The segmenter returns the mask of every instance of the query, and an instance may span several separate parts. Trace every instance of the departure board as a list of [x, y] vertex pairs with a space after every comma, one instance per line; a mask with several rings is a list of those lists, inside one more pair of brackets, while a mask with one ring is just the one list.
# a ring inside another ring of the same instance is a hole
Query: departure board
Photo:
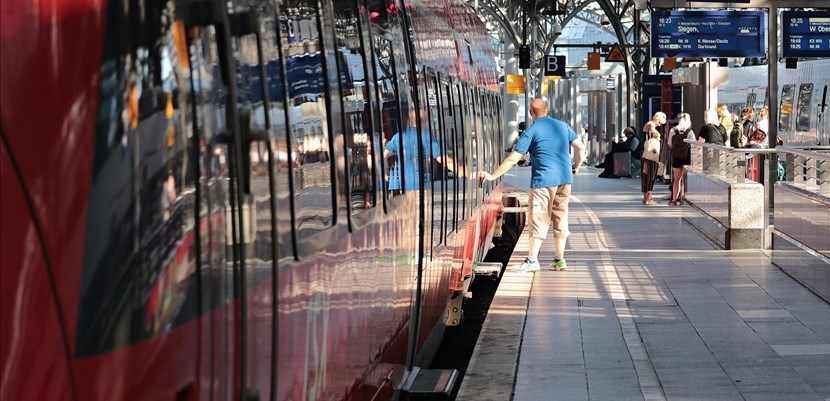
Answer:
[[822, 11], [783, 11], [783, 57], [830, 57], [830, 10]]
[[652, 14], [651, 33], [651, 57], [765, 57], [765, 26], [766, 20], [764, 11], [687, 11], [657, 10]]

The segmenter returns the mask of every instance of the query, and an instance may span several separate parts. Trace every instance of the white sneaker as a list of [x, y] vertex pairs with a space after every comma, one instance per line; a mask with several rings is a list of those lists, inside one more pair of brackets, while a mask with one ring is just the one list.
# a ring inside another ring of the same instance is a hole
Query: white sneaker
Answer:
[[540, 271], [540, 265], [538, 260], [531, 262], [526, 258], [521, 264], [514, 267], [513, 270], [517, 272], [533, 272]]

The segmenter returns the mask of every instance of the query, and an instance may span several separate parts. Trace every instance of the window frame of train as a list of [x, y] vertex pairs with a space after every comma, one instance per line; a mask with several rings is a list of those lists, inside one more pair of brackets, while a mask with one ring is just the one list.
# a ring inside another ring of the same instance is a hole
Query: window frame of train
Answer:
[[[432, 141], [437, 139], [439, 151], [443, 148], [442, 137], [443, 125], [441, 120], [440, 105], [438, 92], [438, 76], [431, 67], [423, 67], [424, 102], [422, 106], [426, 111], [426, 123], [421, 125], [428, 129], [430, 143], [424, 143], [422, 130], [418, 135], [423, 153], [423, 165], [424, 171], [421, 175], [424, 191], [431, 190], [431, 221], [430, 228], [431, 248], [434, 249], [442, 243], [443, 229], [442, 217], [444, 213], [443, 194], [443, 172], [444, 166], [440, 161], [436, 160], [432, 149], [434, 145]], [[426, 176], [430, 176], [427, 182]], [[439, 181], [436, 186], [436, 180]]]
[[467, 178], [471, 171], [467, 158], [466, 126], [464, 104], [462, 95], [463, 91], [463, 82], [453, 81], [451, 86], [455, 101], [453, 103], [456, 108], [456, 148], [460, 150], [461, 158], [456, 157], [456, 162], [461, 166], [457, 168], [463, 169], [463, 175], [456, 174], [457, 179], [460, 183], [460, 200], [461, 210], [456, 216], [456, 226], [467, 217], [466, 213], [467, 209]]
[[[779, 117], [778, 128], [779, 132], [791, 131], [793, 120], [793, 115], [795, 112], [795, 84], [787, 84], [782, 87], [780, 104], [779, 109]], [[785, 111], [785, 105], [789, 105], [789, 111]]]
[[[400, 92], [397, 78], [397, 67], [392, 49], [393, 41], [380, 32], [376, 32], [377, 28], [373, 25], [370, 29], [372, 64], [375, 71], [373, 78], [376, 97], [375, 101], [380, 125], [378, 130], [384, 136], [380, 142], [381, 174], [384, 204], [384, 212], [389, 213], [394, 207], [390, 200], [404, 194], [404, 190], [390, 190], [390, 183], [392, 170], [390, 158], [385, 155], [386, 148], [385, 144], [397, 133], [402, 131], [403, 112], [401, 108]], [[387, 101], [392, 102], [393, 108], [392, 113], [385, 113], [384, 103], [388, 100], [384, 97], [391, 93], [391, 98]], [[385, 57], [377, 53], [379, 44], [385, 44], [390, 53]], [[389, 120], [389, 126], [388, 139], [383, 120], [386, 115]], [[378, 71], [385, 72], [382, 67], [388, 67], [389, 71], [382, 79], [377, 75]], [[397, 152], [398, 156], [403, 154], [403, 142], [399, 141]], [[403, 170], [399, 168], [400, 180], [404, 182]], [[386, 88], [381, 81], [388, 81], [390, 88]], [[388, 59], [388, 66], [382, 63], [382, 59]]]
[[[371, 86], [366, 84], [370, 78], [374, 81], [374, 71], [370, 74], [366, 57], [368, 52], [364, 38], [364, 13], [360, 12], [360, 5], [357, 0], [343, 0], [338, 3], [333, 3], [333, 18], [335, 22], [331, 28], [331, 32], [335, 40], [337, 74], [339, 78], [339, 99], [341, 107], [341, 120], [343, 136], [345, 165], [345, 187], [350, 229], [354, 230], [363, 227], [371, 221], [372, 213], [366, 213], [375, 209], [377, 203], [377, 193], [376, 144], [374, 136], [374, 111], [372, 107], [372, 98], [376, 97]], [[354, 35], [347, 35], [352, 31], [338, 27], [338, 14], [345, 17], [341, 19], [352, 21], [350, 26], [356, 26], [357, 48], [349, 47], [348, 43], [353, 43]], [[354, 76], [358, 70], [354, 69], [343, 49], [354, 55], [353, 59], [360, 62], [359, 70], [363, 75], [363, 86], [358, 90]], [[363, 202], [362, 206], [355, 202], [355, 172], [362, 173], [361, 182], [363, 190], [357, 194], [363, 197], [358, 201]], [[360, 127], [365, 138], [364, 145], [365, 149], [361, 150], [356, 143], [356, 136]], [[353, 114], [347, 107], [360, 102], [362, 108]], [[351, 103], [347, 103], [348, 90], [354, 98]]]
[[[446, 188], [445, 193], [448, 197], [447, 204], [446, 221], [446, 232], [447, 236], [457, 230], [459, 169], [462, 168], [462, 164], [458, 162], [457, 134], [458, 126], [454, 103], [452, 97], [453, 77], [448, 77], [441, 81], [441, 90], [442, 98], [446, 103], [444, 108], [445, 128], [445, 145], [446, 149], [443, 153], [445, 158], [452, 158], [454, 169], [452, 176], [452, 212], [450, 213], [449, 191], [450, 177], [447, 176]], [[452, 125], [447, 124], [447, 119], [451, 119]], [[451, 156], [449, 150], [452, 149]]]
[[[304, 127], [305, 123], [288, 120], [286, 129], [290, 141], [291, 175], [290, 189], [295, 206], [292, 211], [294, 233], [296, 240], [297, 260], [307, 257], [328, 246], [335, 240], [337, 236], [325, 234], [337, 230], [337, 186], [335, 166], [337, 158], [332, 142], [335, 133], [332, 121], [331, 95], [327, 93], [332, 84], [328, 75], [332, 65], [327, 56], [326, 35], [322, 25], [323, 10], [319, 2], [312, 0], [283, 0], [278, 4], [281, 8], [279, 15], [281, 19], [279, 24], [281, 37], [292, 38], [303, 29], [292, 29], [293, 34], [289, 34], [287, 20], [298, 26], [309, 19], [300, 19], [286, 13], [295, 5], [305, 4], [315, 10], [313, 23], [305, 25], [316, 29], [311, 37], [290, 41], [285, 51], [290, 51], [290, 44], [296, 42], [308, 45], [308, 39], [317, 43], [318, 51], [312, 57], [319, 53], [320, 62], [307, 68], [300, 66], [301, 71], [320, 71], [321, 76], [314, 80], [309, 77], [308, 81], [321, 84], [322, 93], [313, 94], [309, 92], [296, 93], [292, 95], [288, 77], [292, 70], [288, 63], [295, 55], [283, 53], [285, 67], [283, 72], [286, 83], [286, 107], [300, 107], [304, 104], [324, 102], [321, 126]], [[305, 156], [306, 146], [300, 147], [300, 140], [307, 131], [319, 137], [319, 151], [310, 158], [312, 163], [330, 163], [319, 171], [321, 188], [328, 186], [330, 197], [324, 197], [310, 193], [301, 193], [303, 182], [308, 174], [300, 167], [309, 164]], [[316, 199], [329, 198], [329, 203], [320, 210], [328, 210], [329, 214], [311, 216], [311, 220], [317, 220], [321, 216], [328, 219], [322, 227], [303, 227], [303, 211], [308, 208], [302, 206], [310, 204], [310, 200], [298, 199], [309, 197]], [[297, 58], [305, 53], [297, 51]], [[314, 240], [322, 238], [328, 239], [324, 241]]]
[[[479, 159], [478, 150], [478, 135], [476, 132], [476, 105], [474, 92], [469, 83], [465, 82], [463, 86], [465, 99], [464, 104], [468, 106], [465, 110], [466, 121], [469, 123], [466, 129], [467, 134], [465, 139], [469, 139], [469, 152], [468, 165], [472, 171], [480, 171], [478, 164]], [[476, 180], [470, 189], [469, 205], [467, 217], [473, 217], [474, 211], [479, 202], [478, 201], [479, 196], [478, 191], [481, 185], [480, 181]]]
[[794, 107], [796, 111], [795, 126], [795, 131], [809, 131], [811, 119], [811, 102], [814, 89], [814, 83], [801, 83], [799, 87], [797, 105]]

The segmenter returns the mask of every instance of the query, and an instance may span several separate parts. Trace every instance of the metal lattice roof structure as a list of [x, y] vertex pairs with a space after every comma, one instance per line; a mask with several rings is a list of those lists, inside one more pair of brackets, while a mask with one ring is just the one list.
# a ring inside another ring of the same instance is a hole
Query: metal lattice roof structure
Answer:
[[[634, 83], [635, 87], [631, 87], [632, 93], [637, 93], [641, 74], [647, 71], [649, 63], [648, 45], [649, 41], [649, 28], [648, 24], [650, 12], [645, 1], [623, 0], [468, 0], [469, 4], [476, 9], [502, 47], [502, 55], [508, 60], [514, 57], [516, 49], [523, 44], [531, 45], [532, 60], [540, 60], [543, 55], [552, 54], [555, 47], [582, 46], [588, 48], [598, 40], [605, 44], [611, 42], [620, 44], [625, 58], [625, 70], [629, 83]], [[543, 76], [538, 63], [534, 63], [530, 76], [531, 80], [529, 87], [537, 91]], [[568, 29], [576, 25], [597, 29]], [[569, 65], [580, 64], [581, 60], [570, 60]]]

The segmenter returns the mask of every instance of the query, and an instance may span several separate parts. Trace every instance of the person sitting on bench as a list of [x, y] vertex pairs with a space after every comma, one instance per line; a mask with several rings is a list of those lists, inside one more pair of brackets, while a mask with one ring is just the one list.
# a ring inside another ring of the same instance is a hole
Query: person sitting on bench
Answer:
[[624, 142], [619, 142], [613, 143], [611, 152], [606, 154], [602, 163], [595, 166], [597, 168], [602, 168], [605, 170], [598, 176], [604, 178], [612, 178], [616, 177], [614, 174], [614, 169], [613, 154], [620, 152], [633, 152], [639, 147], [639, 140], [636, 136], [636, 132], [634, 127], [628, 127], [622, 132], [626, 139]]

